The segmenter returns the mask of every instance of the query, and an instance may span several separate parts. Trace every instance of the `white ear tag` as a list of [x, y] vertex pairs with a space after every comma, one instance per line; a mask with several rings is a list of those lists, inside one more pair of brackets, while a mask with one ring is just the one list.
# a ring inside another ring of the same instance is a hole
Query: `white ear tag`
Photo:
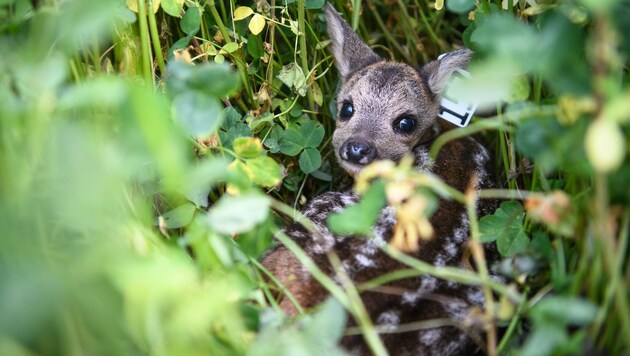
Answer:
[[[453, 89], [471, 76], [469, 72], [461, 69], [455, 69], [443, 91], [438, 116], [443, 119], [452, 123], [460, 127], [464, 127], [468, 125], [479, 103], [480, 102], [472, 102], [474, 103], [460, 101], [452, 95]], [[451, 90], [451, 95], [449, 95], [449, 90]]]

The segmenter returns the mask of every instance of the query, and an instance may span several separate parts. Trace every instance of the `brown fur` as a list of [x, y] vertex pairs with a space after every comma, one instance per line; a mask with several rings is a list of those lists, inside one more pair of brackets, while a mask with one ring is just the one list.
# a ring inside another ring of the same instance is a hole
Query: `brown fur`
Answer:
[[[373, 146], [377, 153], [374, 159], [387, 159], [396, 161], [409, 152], [415, 155], [418, 169], [431, 171], [460, 192], [470, 188], [471, 182], [479, 181], [476, 188], [494, 187], [492, 163], [487, 150], [471, 137], [449, 142], [443, 147], [435, 161], [428, 158], [428, 150], [435, 137], [451, 126], [436, 120], [441, 88], [454, 68], [465, 67], [472, 53], [465, 49], [449, 53], [442, 59], [428, 64], [419, 70], [405, 64], [384, 61], [362, 42], [331, 6], [326, 5], [326, 14], [332, 41], [332, 49], [343, 82], [337, 99], [339, 111], [346, 102], [352, 102], [355, 111], [350, 119], [338, 120], [333, 137], [333, 145], [341, 166], [354, 176], [364, 165], [350, 162], [344, 152], [344, 142], [356, 139]], [[398, 355], [425, 354], [470, 354], [478, 349], [470, 336], [479, 337], [480, 329], [473, 327], [462, 328], [470, 308], [484, 306], [480, 289], [424, 276], [396, 281], [386, 285], [392, 293], [365, 291], [360, 295], [374, 323], [395, 326], [406, 323], [437, 318], [449, 318], [460, 327], [453, 326], [408, 332], [382, 334], [381, 338], [390, 353]], [[327, 228], [326, 220], [329, 215], [355, 203], [358, 198], [351, 192], [330, 192], [315, 198], [304, 208], [303, 214], [315, 223], [317, 234], [309, 234], [301, 224], [294, 224], [284, 230], [326, 274], [334, 278], [338, 274], [329, 263], [327, 253], [334, 252], [339, 256], [344, 271], [356, 285], [381, 275], [407, 267], [390, 258], [378, 248], [391, 239], [395, 217], [392, 208], [385, 208], [373, 229], [375, 239], [334, 236]], [[469, 224], [464, 206], [453, 201], [443, 200], [431, 220], [436, 237], [422, 243], [415, 257], [437, 266], [455, 266], [463, 268]], [[290, 291], [301, 306], [308, 309], [324, 301], [330, 295], [308, 272], [285, 246], [279, 245], [266, 253], [262, 263]], [[370, 354], [361, 336], [347, 336], [341, 344], [354, 354]], [[402, 116], [411, 116], [418, 120], [414, 132], [403, 134], [393, 129], [393, 124]], [[282, 291], [278, 296], [281, 308], [289, 315], [296, 315], [296, 309]], [[493, 211], [494, 202], [484, 202], [477, 207], [481, 215]], [[498, 255], [490, 245], [486, 250], [490, 264]]]

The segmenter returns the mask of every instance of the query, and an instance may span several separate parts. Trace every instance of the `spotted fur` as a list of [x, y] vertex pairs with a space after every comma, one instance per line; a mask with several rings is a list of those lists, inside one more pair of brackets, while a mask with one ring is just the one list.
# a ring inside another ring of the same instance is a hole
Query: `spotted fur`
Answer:
[[[362, 169], [363, 161], [349, 162], [343, 143], [357, 137], [375, 147], [377, 159], [400, 160], [402, 156], [410, 152], [414, 153], [418, 170], [432, 172], [460, 191], [465, 191], [475, 184], [476, 189], [495, 187], [491, 156], [487, 149], [471, 137], [451, 141], [444, 146], [435, 160], [430, 159], [428, 152], [433, 140], [451, 126], [436, 119], [441, 86], [455, 68], [465, 67], [471, 56], [470, 50], [457, 50], [417, 70], [406, 64], [384, 61], [359, 39], [330, 4], [325, 9], [332, 43], [332, 49], [342, 81], [337, 100], [340, 111], [344, 102], [352, 102], [354, 110], [351, 118], [338, 121], [333, 137], [333, 145], [341, 166], [353, 176]], [[472, 308], [484, 306], [484, 298], [478, 287], [467, 286], [426, 275], [387, 283], [387, 290], [369, 290], [361, 293], [361, 297], [372, 320], [389, 331], [380, 335], [389, 353], [397, 355], [438, 355], [471, 354], [478, 351], [478, 345], [472, 340], [479, 339], [482, 331], [466, 321]], [[392, 229], [396, 222], [395, 213], [391, 207], [384, 208], [372, 229], [374, 237], [338, 236], [331, 233], [326, 224], [329, 215], [357, 202], [358, 197], [350, 191], [325, 193], [311, 200], [301, 212], [313, 222], [317, 231], [313, 235], [297, 222], [284, 230], [326, 274], [338, 281], [338, 272], [331, 266], [327, 254], [332, 251], [340, 257], [342, 271], [357, 285], [381, 275], [408, 267], [387, 256], [380, 248], [392, 239]], [[415, 257], [437, 266], [452, 266], [464, 268], [469, 228], [468, 217], [464, 206], [452, 200], [441, 200], [439, 207], [430, 220], [436, 233], [433, 239], [422, 241]], [[303, 308], [308, 309], [324, 301], [330, 295], [282, 244], [265, 253], [262, 263], [286, 288]], [[395, 332], [399, 325], [431, 319], [450, 319], [451, 326], [403, 332]], [[346, 336], [341, 344], [354, 355], [370, 355], [362, 336]], [[415, 131], [403, 135], [392, 129], [392, 124], [403, 115], [410, 115], [417, 119]], [[295, 315], [297, 310], [283, 292], [278, 295], [280, 307], [290, 315]], [[477, 208], [481, 215], [492, 212], [496, 205], [493, 201], [479, 201]], [[486, 246], [486, 253], [489, 265], [498, 257], [493, 246]]]

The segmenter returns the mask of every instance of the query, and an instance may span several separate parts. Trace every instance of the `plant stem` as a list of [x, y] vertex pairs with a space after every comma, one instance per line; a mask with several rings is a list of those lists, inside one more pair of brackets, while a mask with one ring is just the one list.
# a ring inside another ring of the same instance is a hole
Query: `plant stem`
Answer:
[[[305, 9], [304, 6], [305, 0], [298, 0], [298, 19], [299, 37], [299, 41], [301, 64], [302, 70], [305, 75], [310, 72], [308, 65], [308, 55], [306, 41]], [[311, 90], [307, 90], [307, 94], [309, 105], [309, 109], [315, 110], [314, 98]], [[310, 78], [306, 78], [308, 84]]]
[[153, 85], [152, 60], [149, 42], [148, 33], [147, 16], [146, 12], [147, 10], [145, 0], [138, 0], [138, 22], [141, 46], [142, 58], [142, 69], [144, 80], [147, 85]]
[[527, 300], [525, 298], [523, 302], [518, 305], [515, 315], [511, 319], [507, 329], [500, 342], [497, 349], [497, 354], [501, 355], [505, 354], [505, 350], [520, 320], [520, 316], [525, 308], [527, 304]]
[[361, 1], [359, 0], [352, 0], [352, 21], [351, 23], [353, 30], [357, 31], [359, 25], [359, 21], [361, 8]]
[[418, 0], [414, 0], [415, 3], [417, 7], [421, 18], [426, 30], [431, 38], [438, 47], [441, 51], [445, 50], [445, 49], [442, 43], [439, 39], [428, 20], [422, 8], [423, 7], [419, 2]]
[[[254, 108], [258, 108], [258, 102], [254, 98], [253, 91], [250, 85], [248, 76], [247, 75], [247, 69], [244, 64], [242, 60], [238, 60], [237, 61], [235, 57], [234, 63], [235, 63], [241, 77], [244, 86], [251, 103], [254, 107]], [[215, 1], [213, 0], [207, 0], [206, 3], [210, 10], [210, 12], [218, 27], [220, 32], [224, 38], [225, 43], [231, 42], [231, 39], [227, 30], [216, 8]], [[238, 54], [242, 59], [242, 49], [239, 48]]]
[[345, 290], [351, 306], [352, 308], [352, 312], [360, 328], [364, 338], [373, 355], [388, 355], [388, 354], [381, 340], [378, 335], [374, 326], [355, 286], [352, 280], [347, 275], [341, 267], [341, 262], [336, 254], [330, 252], [328, 256], [334, 270], [338, 271], [337, 275]]
[[161, 75], [164, 76], [166, 72], [166, 68], [159, 37], [155, 15], [156, 14], [152, 11], [153, 7], [153, 0], [148, 0], [148, 8], [150, 9], [148, 13], [149, 26], [151, 41], [153, 45], [153, 48], [158, 65]]
[[511, 129], [505, 126], [509, 123], [515, 122], [529, 117], [555, 115], [557, 108], [554, 104], [533, 109], [529, 108], [505, 114], [501, 118], [497, 116], [472, 123], [466, 127], [448, 131], [440, 135], [433, 143], [429, 152], [431, 158], [435, 159], [443, 145], [452, 140], [471, 135], [478, 132], [488, 129], [509, 131]]
[[271, 87], [273, 80], [273, 74], [275, 39], [276, 30], [275, 25], [276, 20], [275, 13], [275, 0], [271, 0], [270, 8], [271, 14], [271, 22], [268, 26], [268, 30], [269, 40], [271, 50], [269, 56], [267, 67], [266, 76], [266, 81]]
[[[608, 220], [610, 213], [608, 207], [608, 194], [607, 179], [606, 175], [600, 173], [595, 176], [595, 186], [596, 222], [595, 220], [598, 241], [602, 246], [602, 259], [610, 280], [609, 283], [614, 285], [615, 303], [617, 310], [617, 314], [621, 321], [622, 331], [622, 335], [630, 335], [630, 309], [627, 303], [625, 284], [622, 277], [622, 270], [619, 265], [623, 266], [623, 262], [616, 263], [615, 250], [617, 250], [613, 235]], [[624, 245], [627, 245], [627, 230], [625, 236], [621, 236]], [[623, 250], [617, 257], [623, 261], [625, 254]], [[628, 225], [627, 218], [625, 224]], [[624, 341], [628, 343], [629, 339]]]
[[509, 298], [516, 303], [520, 303], [525, 299], [522, 295], [516, 291], [502, 284], [490, 279], [484, 280], [476, 273], [459, 268], [451, 267], [437, 267], [415, 258], [397, 250], [387, 245], [382, 248], [384, 252], [398, 261], [426, 274], [439, 278], [469, 285], [486, 285], [496, 292]]
[[411, 62], [411, 59], [408, 52], [403, 49], [390, 32], [390, 29], [387, 28], [384, 23], [374, 4], [370, 1], [368, 3], [368, 7], [373, 15], [382, 33], [390, 44], [404, 57], [406, 61]]
[[[470, 246], [473, 258], [477, 267], [478, 272], [482, 280], [486, 281], [490, 280], [485, 258], [484, 250], [480, 241], [480, 236], [476, 208], [477, 195], [475, 189], [471, 189], [466, 195], [468, 199], [466, 205], [469, 217], [471, 234]], [[497, 355], [497, 336], [495, 324], [494, 305], [494, 298], [490, 288], [486, 285], [482, 286], [485, 302], [486, 325], [487, 341], [487, 355], [492, 356]]]
[[[285, 296], [289, 299], [296, 309], [300, 315], [304, 314], [304, 311], [301, 305], [297, 301], [293, 295], [278, 279], [261, 264], [253, 258], [250, 258], [250, 262], [259, 270], [263, 272], [269, 279], [281, 289]], [[273, 301], [273, 303], [277, 305], [277, 302], [272, 298], [268, 298]]]

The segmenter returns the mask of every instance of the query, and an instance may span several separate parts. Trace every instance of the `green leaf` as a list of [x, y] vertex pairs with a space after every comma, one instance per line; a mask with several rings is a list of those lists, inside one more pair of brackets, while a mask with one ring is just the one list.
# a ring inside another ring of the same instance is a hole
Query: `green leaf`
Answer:
[[509, 234], [503, 236], [497, 240], [497, 247], [502, 256], [511, 257], [518, 253], [524, 252], [527, 248], [529, 244], [529, 237], [525, 232], [521, 230], [514, 234]]
[[244, 158], [254, 158], [260, 156], [264, 151], [261, 143], [259, 138], [247, 137], [238, 137], [233, 141], [232, 145], [234, 150], [239, 157]]
[[323, 93], [320, 87], [317, 83], [316, 81], [312, 81], [311, 86], [311, 91], [315, 102], [318, 106], [322, 106], [323, 104]]
[[283, 154], [291, 156], [295, 156], [304, 148], [303, 143], [304, 141], [302, 135], [298, 131], [287, 129], [284, 134], [280, 143], [280, 150]]
[[277, 77], [281, 81], [290, 88], [294, 89], [300, 96], [305, 96], [308, 87], [306, 81], [302, 68], [295, 63], [291, 63], [283, 67]]
[[234, 21], [239, 21], [244, 19], [254, 14], [254, 12], [251, 8], [244, 6], [238, 6], [234, 11]]
[[223, 111], [221, 106], [217, 99], [199, 94], [200, 93], [190, 92], [184, 92], [176, 96], [173, 101], [176, 122], [190, 135], [196, 137], [202, 137], [207, 136], [215, 132], [219, 125], [223, 117]]
[[162, 217], [167, 228], [171, 229], [184, 227], [191, 223], [194, 217], [196, 209], [195, 205], [190, 203], [186, 203], [166, 213], [161, 216]]
[[239, 48], [239, 47], [238, 43], [234, 42], [228, 42], [221, 48], [221, 52], [219, 53], [231, 53], [236, 52]]
[[346, 207], [342, 212], [331, 214], [328, 219], [328, 225], [333, 233], [341, 235], [350, 235], [357, 234], [369, 237], [372, 233], [372, 228], [382, 209], [385, 205], [385, 184], [379, 180], [374, 182], [365, 194], [357, 204]]
[[263, 44], [261, 36], [252, 35], [250, 34], [247, 39], [247, 51], [250, 56], [254, 59], [257, 59], [262, 57], [263, 56], [262, 47], [263, 49]]
[[314, 148], [309, 147], [304, 149], [304, 150], [300, 156], [299, 160], [299, 164], [300, 168], [304, 173], [308, 174], [318, 169], [321, 165], [321, 156], [318, 150]]
[[264, 28], [266, 24], [266, 20], [265, 19], [262, 15], [258, 14], [254, 14], [249, 23], [248, 27], [252, 34], [257, 35], [261, 33]]
[[228, 182], [239, 191], [243, 191], [251, 188], [253, 179], [252, 178], [253, 174], [251, 169], [247, 166], [245, 162], [240, 160], [233, 160], [228, 167], [230, 174], [230, 178]]
[[306, 0], [304, 3], [304, 8], [307, 9], [320, 9], [324, 6], [325, 2], [325, 0]]
[[[294, 118], [297, 118], [302, 115], [304, 109], [303, 108], [300, 104], [296, 102], [291, 108], [289, 112], [289, 115]], [[286, 103], [289, 104], [289, 102], [287, 99]]]
[[264, 128], [269, 126], [274, 120], [274, 116], [271, 112], [266, 112], [261, 115], [255, 116], [251, 116], [251, 121], [247, 121], [250, 123], [250, 128], [252, 132], [257, 133], [264, 129]]
[[489, 242], [496, 241], [500, 254], [509, 257], [524, 251], [527, 247], [529, 243], [529, 239], [523, 228], [523, 222], [525, 214], [522, 205], [516, 201], [503, 202], [498, 210], [493, 215], [489, 215], [480, 219], [479, 224], [480, 234], [481, 232], [480, 240], [483, 242]]
[[199, 161], [199, 163], [187, 172], [182, 191], [186, 198], [199, 207], [208, 207], [208, 195], [214, 184], [220, 180], [226, 180], [229, 176], [227, 168], [227, 161], [220, 159], [213, 158], [211, 159], [203, 159]]
[[199, 31], [201, 22], [201, 14], [199, 9], [195, 7], [189, 7], [186, 11], [181, 21], [180, 22], [180, 26], [183, 32], [189, 35], [194, 35]]
[[169, 63], [169, 64], [175, 62], [174, 54], [173, 54], [176, 50], [180, 50], [186, 48], [190, 42], [193, 36], [188, 36], [181, 38], [174, 43], [173, 44], [168, 50], [167, 59]]
[[280, 142], [284, 135], [284, 131], [280, 125], [275, 125], [269, 130], [271, 130], [264, 142], [263, 141], [264, 146], [268, 148], [270, 153], [275, 153], [280, 152]]
[[269, 216], [269, 209], [270, 199], [263, 195], [253, 194], [248, 195], [234, 196], [225, 195], [219, 201], [209, 212], [207, 217], [207, 221], [212, 229], [221, 233], [240, 233], [248, 231], [264, 221]]
[[465, 13], [469, 11], [473, 8], [475, 4], [475, 0], [446, 0], [446, 6], [449, 11], [456, 13], [461, 14]]
[[251, 137], [251, 132], [248, 126], [242, 122], [238, 122], [233, 126], [229, 128], [226, 132], [219, 131], [219, 135], [222, 145], [227, 148], [232, 149], [234, 140], [239, 137]]
[[246, 160], [246, 165], [250, 174], [250, 179], [256, 184], [270, 188], [276, 186], [280, 183], [282, 176], [282, 170], [279, 164], [272, 158], [268, 156], [263, 156]]
[[344, 310], [343, 306], [335, 298], [329, 297], [320, 307], [320, 308], [306, 324], [305, 322], [304, 333], [312, 340], [319, 340], [322, 344], [322, 346], [327, 348], [334, 347], [342, 337], [346, 324], [347, 314]]
[[221, 128], [226, 130], [234, 126], [242, 120], [242, 116], [233, 106], [229, 106], [224, 109], [225, 119], [221, 127]]
[[546, 324], [551, 323], [566, 326], [564, 325], [582, 326], [587, 325], [593, 321], [598, 311], [597, 307], [589, 301], [582, 299], [563, 296], [548, 296], [539, 302], [530, 310], [529, 315], [536, 324]]
[[209, 63], [205, 63], [194, 65], [179, 61], [171, 61], [168, 66], [167, 88], [170, 94], [174, 96], [184, 91], [197, 91], [205, 95], [219, 98], [227, 96], [236, 91], [240, 86], [240, 80], [238, 74], [226, 64]]
[[179, 17], [181, 16], [181, 12], [183, 8], [184, 0], [162, 0], [161, 2], [161, 6], [164, 11], [168, 14], [174, 17]]
[[140, 130], [138, 133], [142, 135], [160, 172], [164, 186], [169, 190], [178, 190], [185, 179], [185, 173], [187, 169], [188, 144], [183, 141], [185, 137], [173, 121], [169, 104], [165, 96], [157, 95], [151, 88], [137, 87], [130, 87], [129, 96], [129, 115], [125, 120], [135, 120]]
[[591, 174], [591, 169], [586, 154], [583, 142], [589, 120], [581, 120], [570, 126], [561, 126], [554, 117], [543, 117], [526, 120], [518, 125], [515, 138], [516, 147], [519, 152], [535, 160], [537, 165], [546, 173], [558, 168], [583, 174]]
[[325, 131], [322, 125], [313, 121], [308, 121], [302, 124], [299, 131], [303, 139], [303, 147], [312, 147], [317, 148], [322, 141], [325, 133]]
[[487, 16], [478, 26], [469, 39], [478, 47], [483, 50], [499, 56], [504, 56], [516, 60], [525, 65], [530, 65], [536, 63], [527, 63], [532, 57], [532, 50], [537, 52], [536, 48], [539, 43], [534, 28], [506, 13], [502, 12]]
[[519, 355], [526, 356], [552, 355], [555, 348], [560, 345], [566, 343], [568, 339], [567, 331], [562, 327], [555, 324], [544, 324], [539, 327], [535, 328], [533, 332], [528, 337]]
[[554, 252], [548, 235], [539, 231], [535, 231], [533, 235], [529, 248], [536, 254], [542, 256], [548, 262], [552, 262], [554, 259]]

